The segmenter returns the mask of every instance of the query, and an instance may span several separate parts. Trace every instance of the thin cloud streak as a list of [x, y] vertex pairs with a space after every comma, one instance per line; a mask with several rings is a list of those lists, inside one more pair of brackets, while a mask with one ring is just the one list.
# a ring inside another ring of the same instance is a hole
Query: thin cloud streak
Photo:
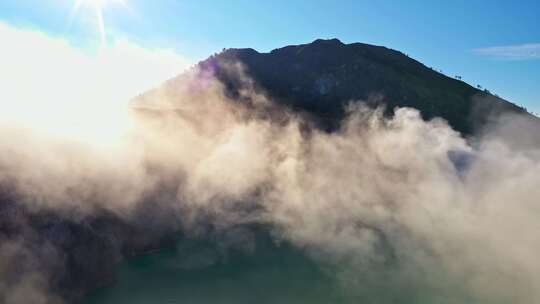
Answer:
[[474, 53], [481, 55], [490, 57], [498, 59], [515, 60], [531, 60], [540, 59], [540, 43], [530, 43], [526, 44], [516, 45], [500, 46], [496, 46], [483, 48], [473, 49]]

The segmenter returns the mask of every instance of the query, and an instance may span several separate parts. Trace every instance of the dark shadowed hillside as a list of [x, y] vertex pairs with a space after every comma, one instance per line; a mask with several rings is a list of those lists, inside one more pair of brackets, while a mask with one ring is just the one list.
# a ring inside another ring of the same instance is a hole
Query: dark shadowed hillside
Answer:
[[323, 121], [324, 125], [331, 128], [343, 113], [343, 106], [350, 101], [362, 100], [374, 105], [386, 105], [390, 114], [395, 106], [412, 107], [420, 110], [424, 118], [442, 117], [448, 121], [452, 127], [466, 135], [470, 135], [477, 128], [486, 123], [489, 118], [502, 112], [525, 112], [522, 108], [488, 93], [477, 89], [462, 81], [448, 77], [430, 68], [398, 51], [379, 46], [360, 43], [345, 44], [337, 39], [325, 40], [319, 39], [309, 44], [288, 46], [274, 50], [268, 53], [260, 53], [252, 49], [228, 49], [200, 63], [204, 71], [213, 71], [220, 80], [226, 84], [231, 95], [239, 90], [237, 75], [225, 67], [234, 62], [242, 62], [249, 76], [269, 95], [275, 99], [296, 109], [310, 112]]

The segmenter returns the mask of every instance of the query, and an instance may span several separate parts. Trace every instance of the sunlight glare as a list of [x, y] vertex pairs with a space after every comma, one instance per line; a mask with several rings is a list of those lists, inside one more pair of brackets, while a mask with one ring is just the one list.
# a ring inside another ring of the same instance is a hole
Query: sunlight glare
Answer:
[[90, 7], [95, 11], [96, 21], [101, 40], [101, 44], [104, 45], [106, 40], [106, 34], [105, 23], [103, 13], [103, 11], [107, 5], [112, 4], [119, 4], [125, 7], [126, 3], [125, 0], [76, 0], [72, 10], [72, 15], [74, 15], [82, 8], [80, 7], [86, 6]]
[[97, 52], [91, 54], [72, 46], [65, 40], [53, 37], [37, 31], [16, 29], [0, 23], [0, 40], [4, 42], [3, 54], [0, 58], [0, 83], [5, 84], [0, 92], [0, 127], [14, 126], [63, 140], [71, 140], [103, 147], [118, 144], [130, 129], [129, 102], [131, 98], [156, 86], [175, 75], [188, 66], [188, 61], [171, 50], [157, 50], [147, 49], [126, 40], [117, 39]]

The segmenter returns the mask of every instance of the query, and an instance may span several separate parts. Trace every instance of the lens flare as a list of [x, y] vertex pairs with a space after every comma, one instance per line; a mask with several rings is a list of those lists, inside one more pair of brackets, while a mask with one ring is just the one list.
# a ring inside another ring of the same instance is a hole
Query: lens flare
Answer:
[[95, 13], [97, 26], [99, 32], [102, 46], [104, 45], [106, 40], [106, 32], [105, 23], [103, 15], [103, 11], [107, 5], [115, 3], [117, 4], [126, 5], [125, 0], [76, 0], [72, 11], [72, 15], [76, 14], [80, 9], [82, 7], [88, 7], [93, 9]]

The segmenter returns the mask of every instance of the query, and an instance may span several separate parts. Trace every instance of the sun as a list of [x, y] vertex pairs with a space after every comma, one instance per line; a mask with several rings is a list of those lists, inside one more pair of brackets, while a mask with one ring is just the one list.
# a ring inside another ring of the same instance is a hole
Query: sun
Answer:
[[103, 10], [110, 4], [115, 4], [113, 3], [125, 5], [126, 4], [125, 0], [76, 0], [73, 7], [72, 14], [76, 14], [82, 7], [87, 7], [93, 9], [95, 13], [96, 17], [96, 21], [101, 40], [102, 45], [105, 44], [106, 38], [106, 34], [105, 23], [103, 15]]

